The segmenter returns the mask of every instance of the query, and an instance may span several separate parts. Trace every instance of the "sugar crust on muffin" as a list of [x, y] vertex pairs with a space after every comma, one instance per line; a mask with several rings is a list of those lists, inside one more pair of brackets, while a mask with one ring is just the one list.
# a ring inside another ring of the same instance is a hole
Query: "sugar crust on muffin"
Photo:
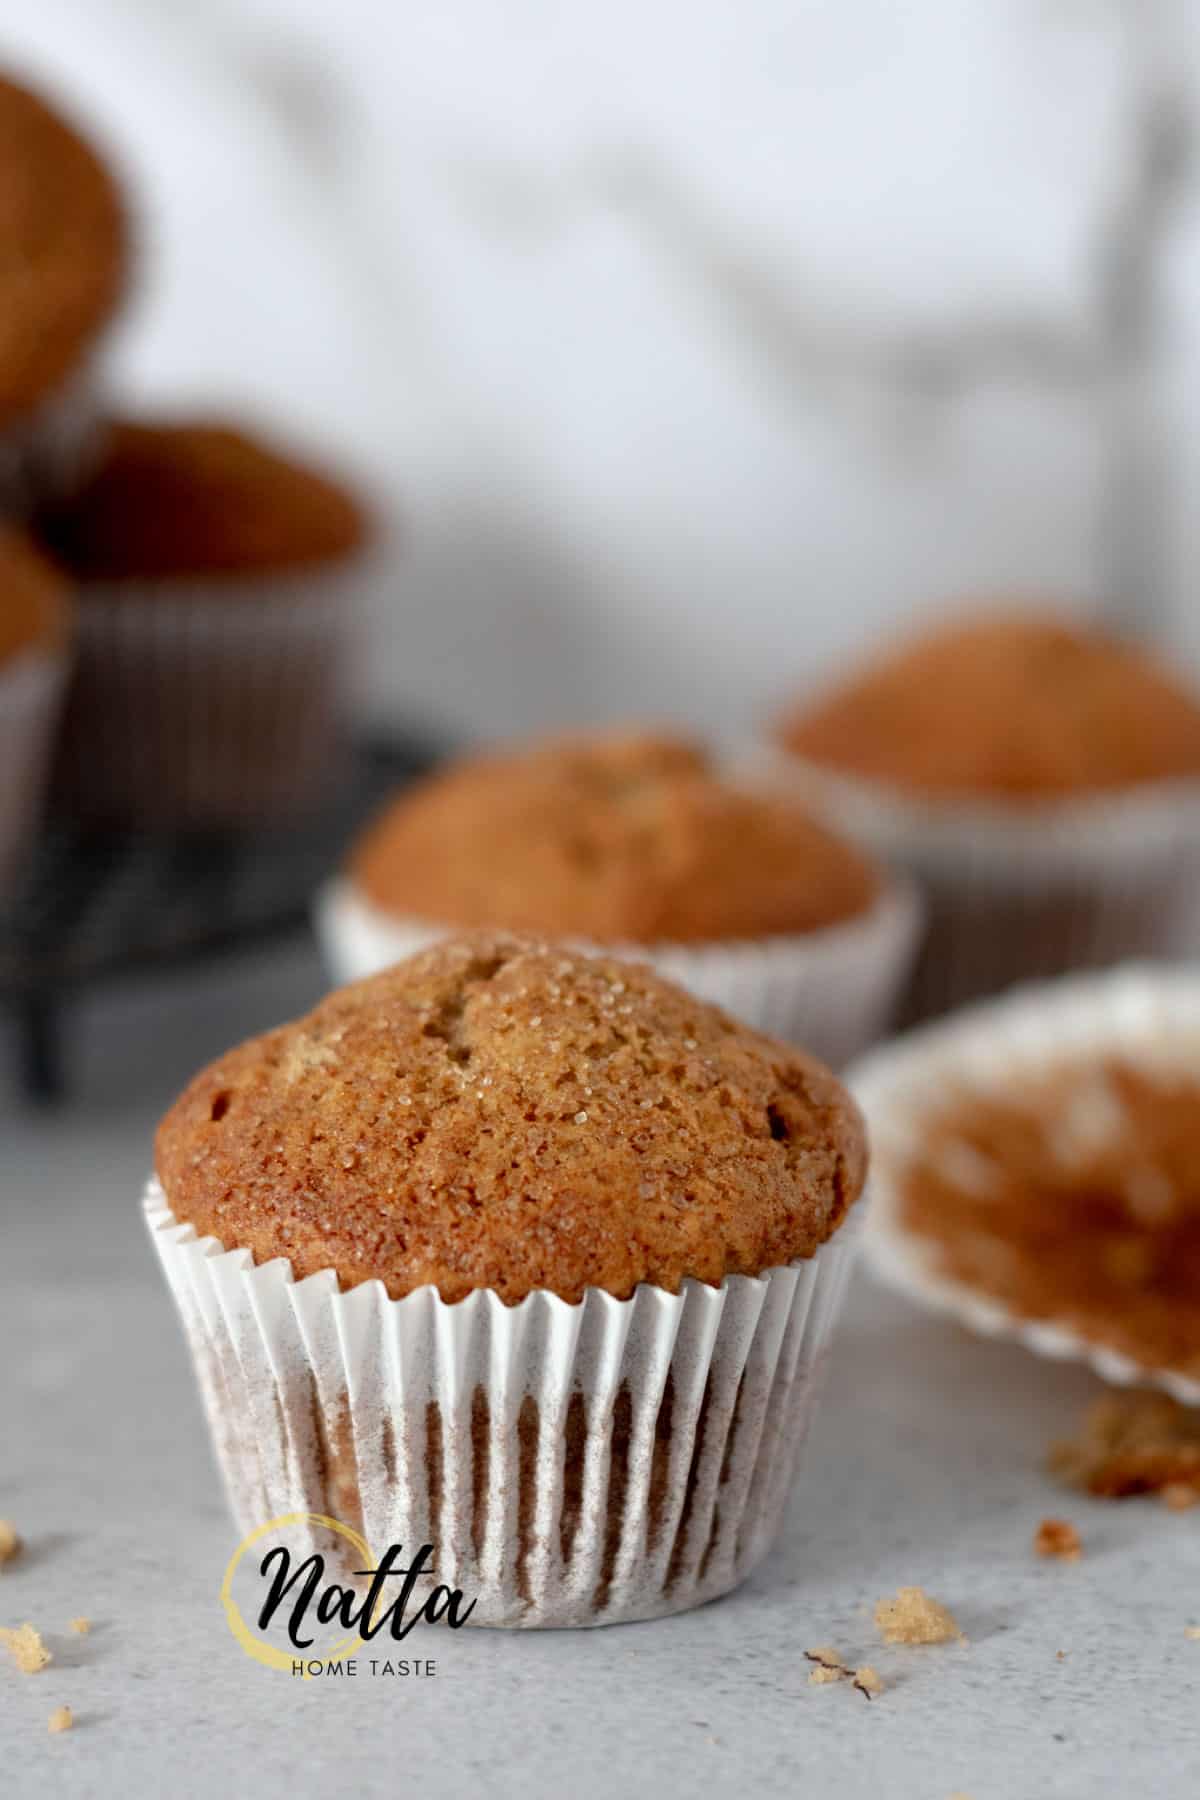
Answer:
[[866, 1157], [862, 1123], [852, 1101], [828, 1070], [807, 1055], [755, 1033], [638, 966], [500, 935], [445, 942], [381, 975], [330, 995], [308, 1017], [239, 1046], [198, 1075], [164, 1119], [157, 1137], [157, 1171], [174, 1216], [262, 1261], [287, 1256], [297, 1278], [332, 1267], [345, 1287], [378, 1277], [394, 1298], [431, 1283], [448, 1303], [489, 1288], [510, 1304], [541, 1288], [577, 1302], [591, 1285], [624, 1299], [643, 1281], [675, 1292], [687, 1276], [711, 1283], [810, 1257], [835, 1230], [862, 1188]]

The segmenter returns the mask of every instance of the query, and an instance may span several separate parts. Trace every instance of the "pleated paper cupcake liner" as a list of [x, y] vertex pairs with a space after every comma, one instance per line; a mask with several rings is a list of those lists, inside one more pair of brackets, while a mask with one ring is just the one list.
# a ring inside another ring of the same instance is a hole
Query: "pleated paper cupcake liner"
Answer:
[[870, 1270], [887, 1285], [985, 1335], [1012, 1338], [1042, 1357], [1085, 1362], [1111, 1383], [1158, 1385], [1188, 1404], [1200, 1404], [1200, 1381], [1180, 1371], [1149, 1365], [1076, 1329], [1068, 1320], [1022, 1316], [997, 1297], [943, 1273], [937, 1244], [906, 1227], [901, 1212], [900, 1176], [931, 1118], [943, 1109], [948, 1091], [1006, 1094], [1080, 1056], [1120, 1058], [1149, 1073], [1194, 1073], [1200, 1062], [1200, 967], [1134, 967], [1025, 987], [999, 1001], [971, 1007], [953, 1019], [918, 1030], [864, 1058], [846, 1077], [867, 1119], [872, 1149], [864, 1246]]
[[901, 1012], [904, 1023], [915, 1023], [1020, 982], [1082, 969], [1105, 967], [1136, 956], [1182, 954], [1200, 922], [1200, 780], [1148, 784], [1128, 792], [1042, 806], [1035, 813], [993, 806], [921, 804], [769, 749], [751, 759], [759, 774], [798, 793], [836, 827], [920, 882], [928, 907], [928, 929]]
[[54, 785], [56, 807], [75, 820], [123, 825], [213, 828], [282, 823], [320, 808], [341, 774], [343, 689], [357, 598], [355, 574], [322, 572], [304, 576], [90, 586], [77, 609], [77, 662], [65, 714]]
[[[761, 1560], [773, 1540], [816, 1403], [858, 1231], [854, 1213], [812, 1259], [713, 1287], [687, 1280], [677, 1295], [644, 1284], [623, 1302], [592, 1288], [578, 1305], [539, 1290], [512, 1308], [484, 1290], [450, 1306], [430, 1287], [393, 1301], [377, 1280], [342, 1292], [332, 1269], [296, 1282], [285, 1259], [264, 1264], [176, 1222], [156, 1181], [149, 1183], [144, 1211], [192, 1351], [213, 1440], [240, 1530], [295, 1512], [330, 1516], [360, 1532], [376, 1559], [391, 1545], [434, 1545], [437, 1574], [416, 1590], [418, 1601], [437, 1580], [476, 1602], [471, 1624], [524, 1627], [586, 1626], [651, 1618], [690, 1609], [734, 1587]], [[297, 1549], [336, 1557], [340, 1539], [304, 1528]]]
[[26, 858], [41, 811], [54, 736], [68, 664], [65, 654], [37, 649], [19, 653], [0, 667], [0, 898], [10, 889]]
[[[604, 946], [607, 953], [649, 963], [662, 975], [763, 1032], [801, 1044], [835, 1068], [876, 1041], [887, 1028], [914, 958], [922, 925], [922, 908], [911, 882], [891, 880], [865, 915], [803, 935], [707, 945]], [[385, 915], [344, 878], [329, 883], [318, 898], [316, 924], [327, 963], [337, 982], [353, 981], [375, 973], [435, 941], [452, 929]]]
[[103, 446], [105, 431], [98, 385], [91, 367], [86, 365], [60, 387], [43, 398], [35, 409], [8, 422], [0, 431], [0, 517], [25, 515], [37, 505], [69, 495], [90, 471]]

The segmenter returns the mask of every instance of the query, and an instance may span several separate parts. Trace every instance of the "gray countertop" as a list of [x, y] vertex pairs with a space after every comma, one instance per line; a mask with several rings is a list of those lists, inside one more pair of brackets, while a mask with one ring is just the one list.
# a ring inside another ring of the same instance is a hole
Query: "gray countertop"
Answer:
[[[1089, 1375], [964, 1335], [857, 1280], [833, 1360], [831, 1380], [778, 1549], [736, 1595], [678, 1620], [578, 1633], [418, 1632], [410, 1653], [437, 1659], [436, 1678], [297, 1681], [249, 1661], [228, 1631], [217, 1592], [237, 1535], [225, 1511], [181, 1340], [136, 1205], [156, 1117], [188, 1073], [234, 1038], [303, 1009], [321, 986], [315, 958], [301, 949], [180, 981], [113, 992], [89, 1002], [79, 1021], [76, 1100], [59, 1114], [31, 1114], [0, 1097], [0, 1510], [27, 1538], [26, 1554], [0, 1573], [0, 1623], [35, 1622], [56, 1659], [36, 1678], [0, 1666], [0, 1766], [6, 1796], [418, 1793], [424, 1796], [707, 1792], [901, 1800], [1022, 1800], [1142, 1791], [1161, 1800], [1200, 1792], [1200, 1644], [1184, 1634], [1200, 1617], [1200, 1512], [1171, 1514], [1149, 1502], [1107, 1506], [1063, 1494], [1039, 1470], [1048, 1441], [1071, 1428], [1097, 1385]], [[880, 1646], [869, 1615], [880, 1594], [921, 1583], [955, 1610], [970, 1644], [907, 1650]], [[888, 1690], [871, 1704], [846, 1685], [811, 1687], [803, 1648], [828, 1642], [880, 1669]], [[1087, 1547], [1077, 1566], [1035, 1559], [1031, 1534], [1046, 1513], [1074, 1519]], [[50, 1737], [46, 1718], [62, 1702], [75, 1710], [75, 1730]], [[65, 1630], [77, 1613], [96, 1621], [87, 1638]]]

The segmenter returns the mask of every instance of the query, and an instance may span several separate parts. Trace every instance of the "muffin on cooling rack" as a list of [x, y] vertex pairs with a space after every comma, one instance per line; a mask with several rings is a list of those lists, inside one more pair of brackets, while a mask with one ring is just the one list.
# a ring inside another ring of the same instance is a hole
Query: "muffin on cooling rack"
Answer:
[[129, 247], [126, 214], [115, 180], [92, 147], [40, 97], [0, 75], [0, 411], [0, 514], [23, 510], [45, 494], [65, 490], [79, 477], [96, 441], [95, 354], [128, 286]]
[[281, 823], [320, 807], [338, 774], [344, 667], [369, 534], [363, 510], [337, 482], [289, 454], [228, 425], [203, 421], [150, 424], [124, 421], [112, 425], [105, 455], [79, 494], [37, 516], [41, 539], [72, 578], [78, 595], [78, 647], [54, 782], [58, 807], [77, 820], [122, 826], [227, 827]]
[[70, 619], [66, 584], [17, 528], [0, 526], [0, 900], [6, 894], [22, 866], [40, 810], [69, 655]]

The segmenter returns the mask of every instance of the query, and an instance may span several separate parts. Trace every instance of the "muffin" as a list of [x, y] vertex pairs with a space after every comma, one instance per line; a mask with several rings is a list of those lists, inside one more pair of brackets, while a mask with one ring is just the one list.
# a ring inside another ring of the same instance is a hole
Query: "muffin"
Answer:
[[152, 424], [113, 422], [104, 458], [76, 496], [37, 515], [40, 538], [76, 583], [79, 607], [78, 653], [55, 777], [55, 802], [76, 821], [109, 825], [224, 828], [286, 821], [322, 805], [337, 774], [344, 654], [368, 530], [360, 506], [330, 478], [231, 426], [200, 421]]
[[924, 1017], [1012, 982], [1179, 947], [1200, 862], [1200, 700], [1144, 653], [1099, 631], [1040, 616], [990, 614], [952, 623], [886, 656], [826, 696], [795, 710], [779, 727], [777, 740], [803, 795], [881, 855], [889, 855], [921, 879], [930, 905], [930, 927], [907, 1006], [909, 1018]]
[[67, 664], [69, 641], [69, 615], [66, 585], [18, 528], [0, 526], [0, 771], [0, 899], [11, 887], [25, 858], [40, 810]]
[[322, 898], [320, 924], [330, 963], [339, 979], [359, 979], [447, 931], [490, 926], [633, 950], [706, 999], [724, 1005], [760, 1028], [804, 1042], [836, 1065], [881, 1031], [916, 944], [918, 921], [914, 895], [786, 797], [756, 792], [724, 775], [697, 745], [662, 735], [628, 731], [574, 736], [466, 758], [399, 794], [358, 842], [342, 879]]
[[0, 268], [0, 511], [25, 509], [38, 495], [68, 487], [82, 469], [95, 440], [94, 361], [99, 343], [125, 292], [129, 255], [127, 224], [118, 188], [94, 150], [40, 98], [0, 75], [0, 236], [5, 252]]
[[1009, 1332], [1050, 1354], [1082, 1356], [1115, 1380], [1157, 1380], [1181, 1397], [1200, 1401], [1200, 985], [1194, 969], [1136, 969], [1035, 987], [923, 1031], [870, 1057], [852, 1076], [876, 1149], [870, 1234], [873, 1263], [887, 1279], [989, 1331]]
[[[309, 1017], [240, 1046], [197, 1077], [162, 1122], [146, 1213], [191, 1344], [220, 1461], [242, 1529], [291, 1513], [338, 1518], [373, 1546], [434, 1544], [439, 1580], [476, 1600], [474, 1624], [543, 1626], [602, 1623], [678, 1612], [733, 1587], [769, 1548], [817, 1395], [852, 1242], [849, 1215], [862, 1184], [866, 1151], [858, 1114], [835, 1078], [810, 1057], [750, 1031], [641, 967], [526, 940], [482, 934], [443, 942], [382, 974], [330, 995]], [[338, 1554], [316, 1522], [299, 1541]]]

